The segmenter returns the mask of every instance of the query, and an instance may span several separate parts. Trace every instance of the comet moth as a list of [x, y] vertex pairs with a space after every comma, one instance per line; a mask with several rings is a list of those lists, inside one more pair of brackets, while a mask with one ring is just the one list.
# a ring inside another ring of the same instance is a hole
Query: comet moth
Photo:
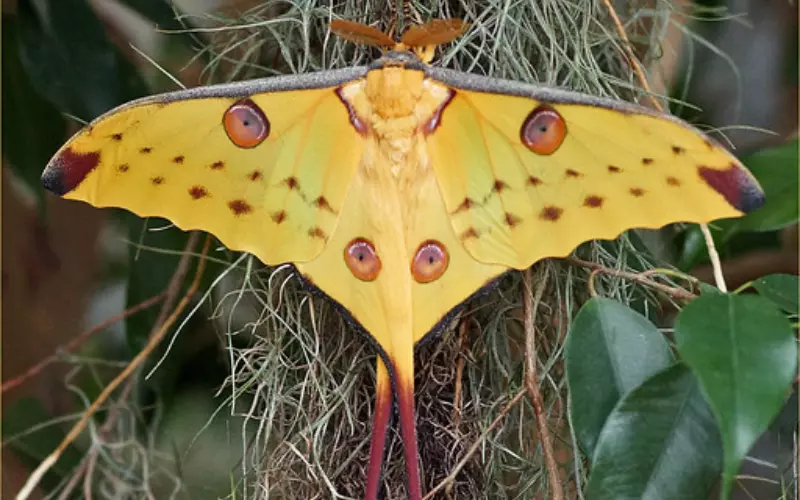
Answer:
[[122, 207], [142, 216], [161, 216], [182, 228], [208, 231], [232, 250], [250, 252], [267, 265], [290, 263], [304, 280], [334, 301], [373, 339], [378, 349], [376, 402], [365, 498], [378, 497], [387, 429], [393, 402], [397, 404], [406, 461], [409, 497], [416, 500], [422, 496], [415, 428], [413, 349], [418, 340], [441, 329], [447, 317], [469, 297], [510, 270], [522, 270], [544, 258], [565, 256], [584, 240], [613, 238], [629, 228], [657, 228], [673, 222], [704, 222], [740, 216], [761, 206], [765, 199], [759, 184], [735, 157], [703, 133], [676, 118], [627, 103], [552, 88], [473, 75], [429, 66], [435, 46], [454, 40], [465, 28], [461, 21], [449, 19], [411, 27], [398, 42], [373, 27], [337, 20], [330, 27], [343, 38], [384, 48], [383, 56], [367, 66], [201, 87], [144, 98], [118, 107], [90, 123], [59, 150], [41, 176], [45, 187], [56, 194], [100, 207]]

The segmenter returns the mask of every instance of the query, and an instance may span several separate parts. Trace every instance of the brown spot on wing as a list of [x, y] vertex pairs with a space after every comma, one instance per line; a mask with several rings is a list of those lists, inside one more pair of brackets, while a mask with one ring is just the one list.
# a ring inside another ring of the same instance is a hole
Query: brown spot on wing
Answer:
[[590, 195], [585, 198], [583, 205], [587, 207], [594, 208], [600, 208], [602, 205], [604, 200], [602, 197], [595, 195]]
[[120, 164], [117, 168], [118, 171], [122, 173], [129, 171], [130, 167], [128, 164]]
[[675, 155], [680, 155], [684, 153], [685, 151], [685, 149], [680, 146], [674, 145], [673, 145], [671, 149]]
[[540, 219], [551, 221], [557, 221], [561, 216], [563, 212], [562, 208], [555, 206], [551, 205], [543, 208], [539, 215]]
[[228, 202], [228, 206], [235, 216], [243, 215], [251, 212], [252, 208], [245, 200], [241, 199], [235, 199]]
[[645, 194], [645, 190], [641, 188], [637, 187], [633, 187], [629, 189], [630, 194], [636, 197], [640, 197], [644, 195]]
[[111, 135], [112, 140], [117, 141], [121, 141], [123, 137], [123, 134], [119, 133], [116, 133]]
[[323, 230], [317, 226], [315, 226], [308, 231], [308, 235], [313, 238], [317, 238], [325, 240], [327, 240], [327, 236]]
[[262, 172], [259, 170], [254, 170], [247, 175], [248, 179], [255, 182], [256, 181], [260, 180], [264, 177], [263, 176]]
[[218, 170], [223, 169], [225, 165], [223, 161], [218, 161], [220, 160], [213, 162], [210, 166], [211, 169], [214, 170]]
[[293, 176], [289, 176], [291, 177], [286, 178], [283, 182], [290, 190], [297, 189], [299, 186], [299, 182], [297, 178]]
[[614, 165], [609, 165], [607, 168], [608, 172], [611, 173], [618, 173], [622, 171], [623, 170], [619, 167]]
[[150, 147], [143, 147], [139, 149], [139, 152], [142, 154], [148, 154], [152, 152], [152, 148]]
[[183, 155], [180, 155], [173, 158], [172, 161], [177, 164], [181, 164], [184, 162], [185, 158]]
[[159, 176], [151, 178], [151, 182], [152, 184], [157, 186], [162, 184], [165, 182], [165, 178], [162, 176]]
[[680, 180], [675, 177], [669, 175], [666, 179], [667, 184], [671, 186], [680, 186], [681, 184]]
[[455, 210], [452, 214], [454, 215], [464, 211], [468, 211], [475, 203], [473, 200], [468, 197], [466, 197], [462, 202]]
[[500, 193], [505, 189], [509, 187], [508, 186], [504, 181], [497, 179], [494, 183], [492, 189], [493, 192]]
[[45, 188], [58, 195], [63, 195], [71, 191], [81, 184], [88, 174], [94, 170], [100, 163], [100, 155], [98, 152], [78, 153], [74, 152], [71, 148], [67, 148], [57, 155], [48, 166], [42, 176], [42, 181]]
[[509, 212], [506, 212], [504, 218], [505, 223], [511, 228], [515, 227], [517, 225], [522, 222], [522, 219], [513, 214]]
[[196, 185], [191, 187], [188, 191], [189, 195], [195, 200], [211, 196], [209, 193], [203, 186]]
[[642, 159], [641, 161], [643, 165], [649, 165], [653, 163], [655, 159], [647, 157]]
[[320, 196], [313, 201], [314, 205], [321, 210], [325, 210], [331, 213], [336, 214], [336, 212], [324, 196]]
[[543, 184], [543, 182], [540, 178], [530, 175], [527, 180], [527, 185], [533, 186], [537, 186]]
[[271, 215], [271, 219], [277, 224], [280, 224], [287, 219], [287, 215], [284, 209], [280, 211], [276, 212]]
[[583, 176], [583, 174], [573, 169], [568, 169], [564, 172], [566, 177], [574, 178], [578, 178]]
[[462, 242], [467, 240], [468, 239], [477, 239], [479, 236], [478, 232], [476, 231], [474, 227], [470, 227], [470, 228], [466, 230], [461, 233], [460, 238]]

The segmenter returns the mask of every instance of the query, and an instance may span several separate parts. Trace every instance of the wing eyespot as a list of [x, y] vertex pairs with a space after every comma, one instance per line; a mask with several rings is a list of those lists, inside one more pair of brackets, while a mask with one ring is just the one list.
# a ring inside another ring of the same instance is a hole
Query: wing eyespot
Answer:
[[449, 264], [449, 255], [445, 247], [437, 241], [429, 240], [422, 243], [417, 250], [411, 264], [411, 274], [418, 283], [429, 283], [438, 279], [444, 274]]
[[223, 118], [223, 125], [226, 133], [231, 141], [237, 146], [241, 148], [252, 148], [259, 145], [269, 136], [270, 130], [270, 123], [262, 110], [251, 99], [245, 99], [234, 104], [225, 111]]
[[540, 155], [551, 155], [560, 147], [566, 137], [567, 131], [565, 122], [559, 113], [552, 108], [546, 105], [541, 105], [536, 108], [527, 116], [522, 125], [520, 131], [520, 137], [524, 145], [533, 152]]
[[352, 274], [360, 280], [369, 282], [375, 280], [379, 275], [381, 268], [381, 261], [375, 250], [374, 245], [369, 241], [363, 238], [356, 238], [347, 245], [344, 252], [344, 256], [345, 262]]

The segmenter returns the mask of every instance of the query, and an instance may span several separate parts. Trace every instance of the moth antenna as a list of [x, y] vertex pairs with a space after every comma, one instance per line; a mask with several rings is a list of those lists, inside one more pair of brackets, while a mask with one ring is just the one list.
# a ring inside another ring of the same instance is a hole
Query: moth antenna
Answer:
[[401, 38], [400, 42], [409, 47], [415, 47], [436, 46], [451, 42], [461, 36], [468, 26], [463, 20], [455, 18], [451, 19], [439, 20], [434, 20], [422, 25], [415, 25], [410, 27]]
[[329, 25], [329, 29], [338, 36], [346, 40], [361, 44], [383, 48], [394, 47], [396, 43], [390, 36], [374, 27], [361, 23], [338, 19], [334, 19]]

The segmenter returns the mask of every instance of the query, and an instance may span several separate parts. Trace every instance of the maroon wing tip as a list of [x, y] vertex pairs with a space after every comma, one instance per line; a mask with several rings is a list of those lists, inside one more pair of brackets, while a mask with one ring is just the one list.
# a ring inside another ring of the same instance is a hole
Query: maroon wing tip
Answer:
[[44, 187], [55, 194], [62, 196], [73, 190], [84, 180], [87, 175], [99, 165], [100, 161], [100, 156], [99, 152], [79, 153], [74, 152], [70, 147], [60, 152], [50, 163], [46, 168], [42, 175], [42, 182]]
[[761, 207], [765, 202], [765, 195], [758, 183], [741, 168], [732, 163], [727, 169], [720, 170], [702, 166], [698, 167], [698, 172], [701, 178], [711, 187], [722, 195], [730, 205], [744, 213], [749, 213]]

